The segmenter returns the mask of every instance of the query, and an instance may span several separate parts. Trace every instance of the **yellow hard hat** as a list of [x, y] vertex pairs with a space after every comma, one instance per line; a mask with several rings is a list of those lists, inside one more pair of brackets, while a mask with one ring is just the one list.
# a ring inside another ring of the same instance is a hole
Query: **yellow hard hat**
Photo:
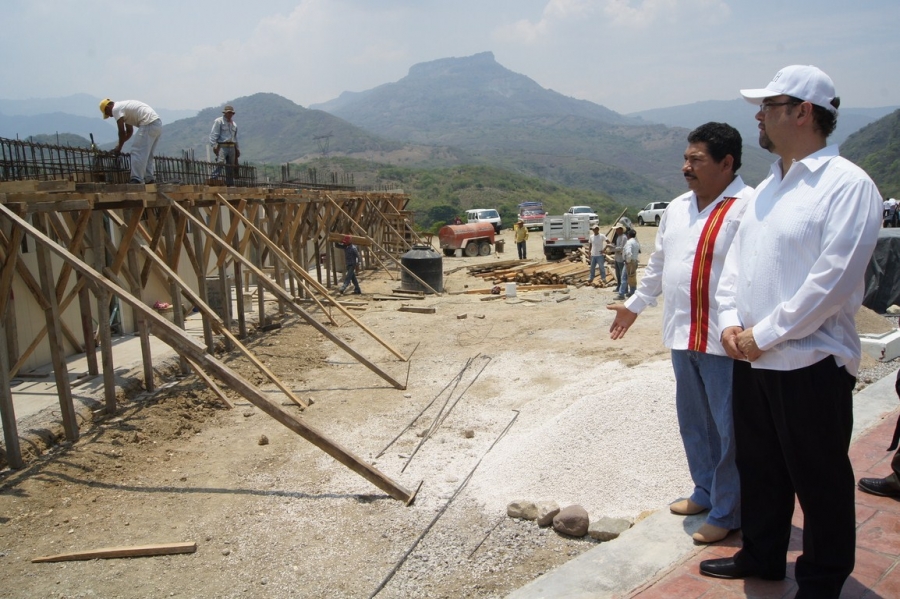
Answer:
[[110, 115], [106, 114], [106, 110], [107, 106], [113, 102], [110, 98], [106, 98], [100, 101], [99, 107], [104, 119], [109, 118]]

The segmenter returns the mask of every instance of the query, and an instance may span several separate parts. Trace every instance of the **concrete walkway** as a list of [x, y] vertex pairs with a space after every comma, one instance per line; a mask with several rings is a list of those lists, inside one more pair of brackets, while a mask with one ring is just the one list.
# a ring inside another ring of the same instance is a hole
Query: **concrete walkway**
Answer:
[[[740, 547], [740, 536], [736, 533], [721, 543], [710, 546], [695, 546], [690, 536], [703, 522], [703, 516], [681, 517], [670, 514], [666, 508], [657, 511], [612, 542], [603, 543], [509, 595], [507, 599], [604, 599], [608, 598], [681, 599], [748, 597], [775, 599], [792, 597], [797, 589], [792, 567], [801, 550], [802, 513], [798, 505], [795, 510], [793, 532], [789, 552], [788, 577], [779, 583], [757, 580], [721, 580], [700, 576], [698, 567], [701, 560], [732, 556]], [[844, 588], [842, 598], [886, 599], [900, 597], [900, 501], [870, 495], [857, 491], [857, 541], [856, 568]], [[870, 385], [854, 397], [854, 432], [850, 455], [857, 477], [883, 477], [890, 473], [891, 452], [886, 452], [899, 411], [893, 373]]]

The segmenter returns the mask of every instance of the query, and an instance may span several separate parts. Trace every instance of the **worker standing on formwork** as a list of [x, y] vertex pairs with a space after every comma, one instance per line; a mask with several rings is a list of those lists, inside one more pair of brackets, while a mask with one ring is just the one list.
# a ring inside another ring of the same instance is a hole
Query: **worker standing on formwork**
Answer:
[[[136, 184], [154, 184], [154, 156], [156, 147], [162, 132], [162, 121], [151, 107], [141, 101], [131, 100], [115, 102], [108, 98], [100, 102], [99, 106], [104, 119], [111, 117], [116, 119], [118, 130], [118, 143], [114, 151], [120, 153], [125, 142], [134, 136], [130, 154], [131, 160], [131, 178], [129, 183]], [[138, 133], [134, 135], [134, 128], [138, 128]]]
[[[240, 154], [238, 139], [237, 124], [233, 121], [234, 109], [230, 104], [223, 107], [223, 116], [215, 119], [209, 138], [217, 163], [221, 154], [224, 164], [226, 183], [229, 187], [234, 186], [234, 173]], [[221, 171], [221, 167], [217, 167], [213, 174], [214, 179]]]

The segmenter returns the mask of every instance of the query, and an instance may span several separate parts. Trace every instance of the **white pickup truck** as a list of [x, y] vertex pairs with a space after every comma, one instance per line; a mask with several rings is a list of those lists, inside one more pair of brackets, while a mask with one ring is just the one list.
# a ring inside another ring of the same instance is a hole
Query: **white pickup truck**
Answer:
[[563, 258], [568, 253], [578, 249], [589, 242], [590, 230], [590, 220], [588, 214], [575, 214], [567, 213], [562, 215], [552, 216], [548, 215], [544, 217], [543, 238], [543, 248], [545, 256], [548, 260], [557, 260]]

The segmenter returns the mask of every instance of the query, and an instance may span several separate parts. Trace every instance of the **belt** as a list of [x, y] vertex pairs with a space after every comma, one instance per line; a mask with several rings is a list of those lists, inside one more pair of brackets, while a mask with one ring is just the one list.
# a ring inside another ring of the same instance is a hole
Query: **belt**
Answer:
[[222, 146], [235, 146], [236, 144], [236, 142], [217, 142], [217, 145]]

